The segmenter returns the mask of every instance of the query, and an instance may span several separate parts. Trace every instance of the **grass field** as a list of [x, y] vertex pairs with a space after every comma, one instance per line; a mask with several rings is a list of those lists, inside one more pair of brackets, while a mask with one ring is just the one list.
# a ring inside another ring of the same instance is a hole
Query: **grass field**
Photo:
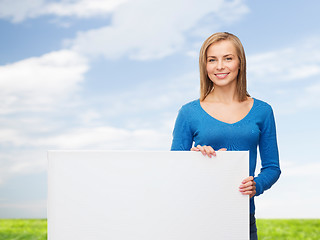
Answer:
[[258, 233], [259, 239], [268, 240], [274, 239], [297, 240], [320, 240], [320, 219], [278, 219], [274, 220], [268, 219], [258, 219], [257, 222]]
[[[283, 240], [281, 239], [290, 240], [320, 240], [320, 219], [314, 219], [310, 220], [306, 219], [301, 220], [297, 219], [281, 219], [277, 220], [263, 219], [258, 219], [257, 224], [259, 236], [259, 240]], [[27, 220], [11, 219], [7, 220], [3, 219], [0, 219], [0, 240], [47, 240], [47, 221], [44, 219]]]
[[47, 223], [46, 219], [34, 219], [30, 220], [10, 219], [0, 219], [0, 240], [46, 240], [47, 238]]

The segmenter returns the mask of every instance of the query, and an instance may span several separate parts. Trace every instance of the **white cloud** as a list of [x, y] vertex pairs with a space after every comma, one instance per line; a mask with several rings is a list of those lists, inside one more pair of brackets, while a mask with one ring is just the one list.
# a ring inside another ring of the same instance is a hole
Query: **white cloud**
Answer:
[[13, 22], [20, 22], [27, 18], [32, 17], [34, 17], [39, 10], [40, 10], [44, 3], [44, 0], [26, 0], [22, 1], [18, 0], [0, 0], [0, 18], [10, 19]]
[[281, 82], [296, 81], [320, 75], [320, 38], [315, 38], [305, 39], [303, 41], [294, 43], [291, 47], [286, 47], [286, 48], [263, 53], [260, 53], [248, 56], [248, 76], [254, 81]]
[[129, 0], [80, 0], [76, 1], [68, 0], [63, 1], [54, 3], [48, 3], [42, 11], [42, 14], [51, 14], [59, 16], [76, 16], [80, 18], [86, 18], [98, 16], [103, 16], [114, 11], [118, 6], [128, 1]]
[[8, 129], [9, 128], [5, 129], [1, 129], [0, 134], [0, 143], [1, 145], [12, 144], [12, 143], [16, 146], [20, 146], [21, 144], [26, 142], [20, 135], [20, 134], [17, 130], [13, 129]]
[[[208, 1], [210, 0], [191, 0], [187, 2], [180, 0], [156, 0], [152, 1], [144, 0], [137, 0], [128, 2], [120, 6], [113, 14], [111, 25], [101, 28], [79, 33], [76, 39], [66, 41], [73, 49], [82, 53], [95, 56], [100, 55], [110, 59], [119, 58], [124, 56], [138, 60], [144, 60], [161, 58], [170, 55], [179, 50], [183, 49], [188, 34], [199, 34], [207, 36], [218, 29], [222, 23], [226, 24], [239, 19], [248, 12], [248, 8], [239, 0], [229, 2], [222, 0]], [[224, 13], [227, 11], [230, 17], [227, 22]]]
[[[283, 195], [280, 195], [271, 191], [270, 195], [266, 196], [262, 195], [256, 198], [256, 218], [294, 218], [320, 218], [320, 212], [319, 208], [315, 208], [311, 206], [317, 206], [320, 200], [320, 196], [318, 194], [316, 195], [310, 191], [305, 192], [300, 190]], [[282, 192], [286, 192], [286, 188], [282, 188]], [[313, 191], [316, 187], [316, 185], [314, 189], [312, 186]], [[303, 181], [306, 183], [308, 181]]]
[[[238, 20], [249, 11], [247, 6], [240, 0], [227, 1], [225, 0], [191, 0], [187, 2], [180, 0], [156, 0], [152, 1], [144, 0], [64, 0], [56, 2], [41, 0], [28, 0], [24, 1], [14, 0], [0, 0], [0, 18], [9, 19], [14, 22], [20, 22], [26, 19], [31, 18], [48, 15], [59, 16], [75, 16], [81, 18], [85, 18], [101, 16], [112, 16], [111, 25], [100, 28], [78, 33], [77, 38], [65, 41], [67, 45], [79, 52], [94, 56], [101, 55], [112, 59], [124, 56], [138, 60], [142, 60], [162, 58], [182, 49], [185, 45], [188, 36], [198, 36], [205, 37], [217, 30], [223, 25], [227, 25]], [[57, 23], [61, 25], [68, 26], [69, 25], [58, 20]]]
[[16, 23], [23, 21], [29, 18], [34, 18], [46, 15], [60, 16], [73, 16], [81, 18], [86, 18], [100, 16], [104, 16], [111, 13], [120, 5], [128, 0], [62, 0], [59, 2], [55, 2], [43, 0], [0, 0], [0, 18], [8, 19]]
[[249, 90], [272, 104], [279, 115], [290, 115], [295, 114], [302, 110], [314, 110], [320, 107], [319, 99], [320, 89], [319, 79], [320, 75], [320, 36], [315, 37], [310, 37], [295, 41], [285, 48], [256, 54], [248, 56], [248, 74]]
[[[94, 105], [92, 106], [98, 108], [99, 116], [96, 115], [91, 122], [85, 123], [94, 126], [106, 124], [107, 119], [115, 125], [125, 129], [156, 129], [162, 131], [168, 132], [171, 136], [176, 116], [180, 107], [187, 102], [199, 98], [199, 87], [198, 72], [189, 72], [185, 74], [176, 76], [171, 76], [168, 78], [150, 77], [149, 81], [138, 83], [133, 87], [119, 91], [97, 96], [93, 101]], [[101, 103], [110, 103], [113, 102], [106, 107], [100, 107]], [[80, 117], [84, 120], [83, 116]], [[91, 115], [89, 111], [89, 116]]]
[[146, 150], [155, 150], [168, 149], [170, 144], [170, 136], [166, 133], [151, 129], [141, 129], [129, 130], [118, 128], [103, 126], [105, 127], [86, 128], [72, 129], [67, 132], [43, 138], [34, 139], [30, 144], [36, 146], [48, 146], [60, 149], [94, 149], [117, 150], [131, 150], [135, 149]]
[[291, 161], [282, 161], [281, 164], [282, 173], [279, 180], [272, 188], [256, 198], [256, 217], [261, 218], [320, 218], [320, 209], [311, 208], [310, 206], [315, 206], [320, 200], [320, 192], [316, 190], [318, 187], [318, 183], [320, 180], [319, 170], [320, 172], [320, 164], [317, 162], [296, 163]]
[[290, 163], [282, 167], [283, 171], [283, 175], [284, 175], [287, 177], [306, 177], [304, 176], [310, 177], [315, 176], [315, 177], [319, 176], [320, 168], [320, 163], [316, 162], [311, 162], [297, 165], [299, 164]]
[[47, 154], [46, 150], [42, 149], [42, 150], [36, 149], [38, 150], [20, 150], [17, 149], [13, 150], [8, 150], [0, 154], [1, 163], [0, 174], [0, 185], [5, 183], [6, 180], [14, 176], [19, 175], [35, 173], [42, 172], [47, 169], [47, 159], [46, 161]]
[[298, 95], [296, 103], [297, 110], [302, 109], [313, 109], [320, 107], [320, 103], [319, 99], [320, 93], [320, 82], [318, 79], [317, 82], [312, 84], [308, 85], [302, 89], [301, 94]]
[[[168, 128], [164, 130], [160, 125], [159, 130], [138, 128], [131, 130], [106, 126], [101, 127], [71, 128], [59, 133], [46, 136], [40, 136], [36, 138], [33, 136], [12, 130], [4, 130], [0, 137], [0, 143], [4, 145], [10, 143], [15, 146], [19, 146], [31, 148], [44, 149], [54, 148], [55, 149], [94, 149], [117, 150], [165, 150], [170, 148], [171, 138], [171, 131], [173, 130]], [[3, 155], [1, 159], [9, 159], [9, 155], [5, 157]], [[11, 159], [18, 159], [22, 157], [16, 156]], [[30, 157], [30, 164], [33, 160], [32, 154]], [[29, 157], [23, 156], [24, 161]]]
[[0, 67], [0, 113], [10, 113], [18, 111], [39, 110], [48, 111], [56, 103], [64, 100], [77, 90], [78, 86], [83, 80], [85, 74], [89, 67], [86, 59], [75, 52], [68, 50], [60, 50], [62, 51], [52, 52], [39, 57], [33, 57]]

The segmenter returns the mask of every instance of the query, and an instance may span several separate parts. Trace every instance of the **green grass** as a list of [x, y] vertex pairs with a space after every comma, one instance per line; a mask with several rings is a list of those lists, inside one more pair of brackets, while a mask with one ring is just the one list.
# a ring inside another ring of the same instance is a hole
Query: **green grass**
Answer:
[[259, 240], [274, 240], [278, 239], [289, 240], [320, 240], [320, 219], [257, 219], [257, 223], [258, 233]]
[[46, 240], [47, 238], [47, 223], [46, 219], [27, 219], [29, 220], [21, 219], [0, 219], [0, 240]]
[[[281, 219], [277, 220], [265, 219], [258, 219], [257, 222], [259, 240], [320, 240], [320, 219]], [[0, 219], [0, 240], [47, 240], [47, 221], [44, 219], [27, 220], [11, 219], [8, 220], [4, 219]]]

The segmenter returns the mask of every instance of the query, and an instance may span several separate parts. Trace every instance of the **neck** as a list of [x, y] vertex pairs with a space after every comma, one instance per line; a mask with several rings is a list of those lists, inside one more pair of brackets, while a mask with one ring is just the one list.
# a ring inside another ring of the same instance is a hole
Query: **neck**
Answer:
[[236, 86], [235, 84], [231, 86], [224, 86], [222, 87], [216, 86], [215, 85], [213, 91], [205, 98], [209, 101], [211, 101], [218, 102], [228, 104], [234, 102], [239, 102], [239, 97], [236, 91]]

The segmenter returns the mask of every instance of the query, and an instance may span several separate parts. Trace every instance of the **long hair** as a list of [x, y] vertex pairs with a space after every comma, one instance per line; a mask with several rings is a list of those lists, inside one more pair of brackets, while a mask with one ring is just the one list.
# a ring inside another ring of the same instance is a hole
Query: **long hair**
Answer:
[[214, 87], [213, 83], [208, 76], [206, 67], [207, 63], [207, 50], [211, 44], [216, 43], [220, 41], [227, 40], [231, 41], [235, 47], [240, 63], [240, 67], [237, 78], [237, 84], [236, 89], [237, 93], [240, 102], [246, 100], [249, 95], [247, 91], [246, 76], [246, 59], [244, 49], [242, 44], [238, 37], [230, 33], [226, 32], [219, 32], [212, 35], [205, 40], [200, 50], [199, 59], [200, 81], [200, 101], [203, 101], [207, 96], [213, 89]]

